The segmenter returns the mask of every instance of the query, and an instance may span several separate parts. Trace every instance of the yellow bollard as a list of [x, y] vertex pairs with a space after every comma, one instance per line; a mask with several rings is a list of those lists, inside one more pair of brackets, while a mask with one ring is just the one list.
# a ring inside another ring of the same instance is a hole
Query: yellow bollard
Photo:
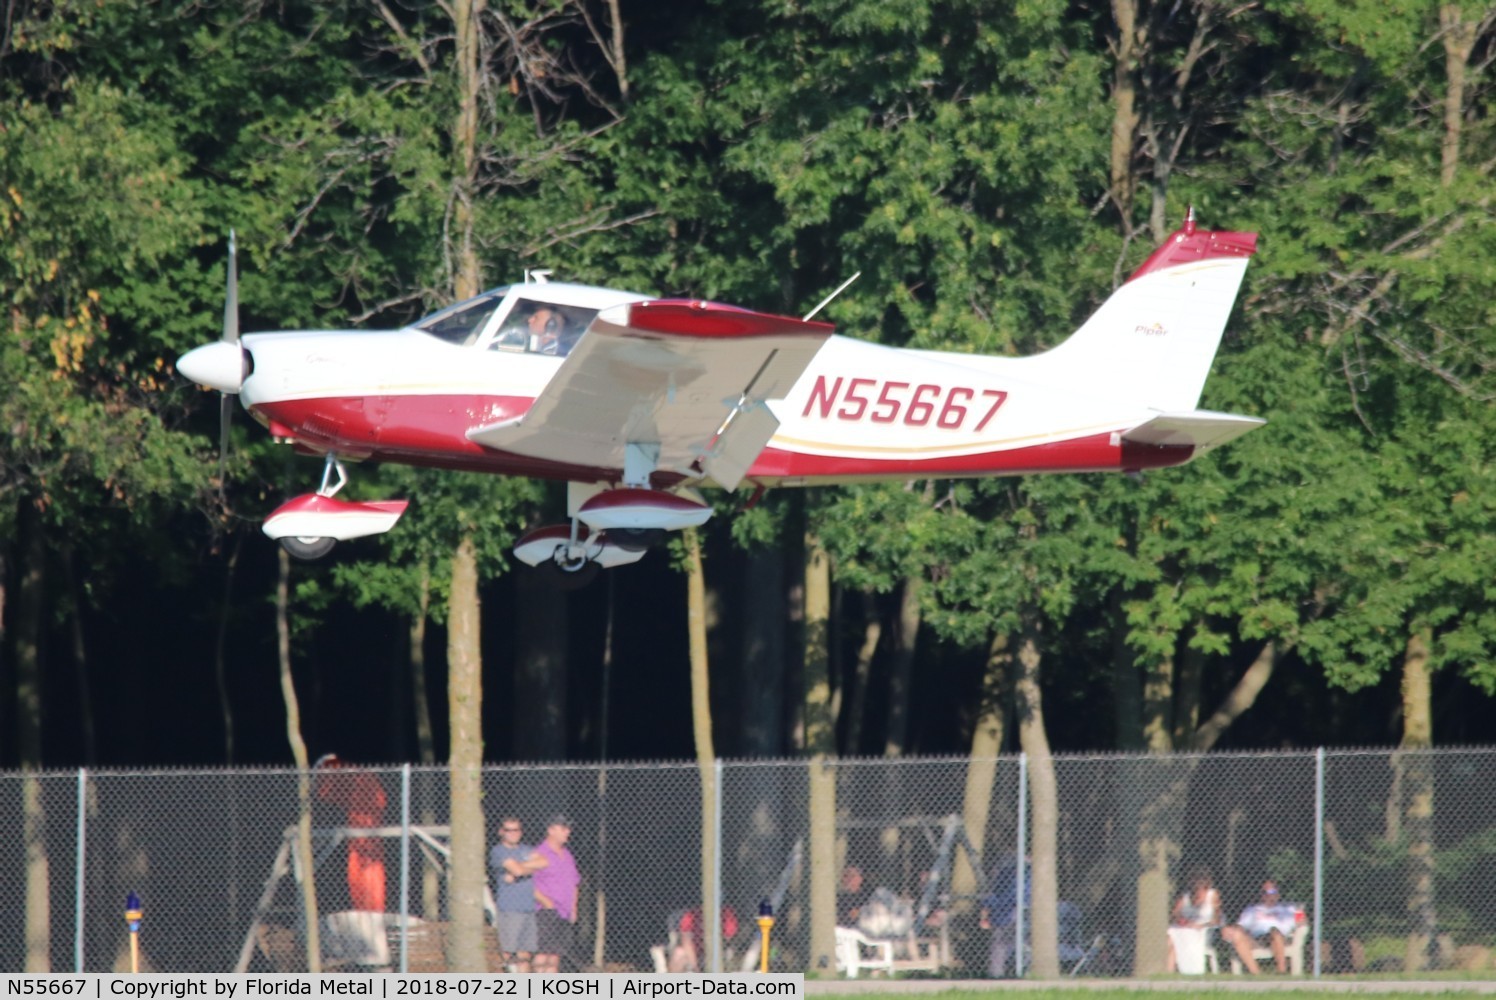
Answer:
[[130, 935], [131, 972], [139, 974], [139, 933], [143, 916], [140, 899], [134, 891], [128, 893], [127, 898], [125, 917]]
[[759, 972], [766, 975], [769, 971], [770, 951], [770, 933], [775, 921], [774, 920], [772, 906], [765, 900], [760, 903], [757, 923], [761, 933], [760, 962]]

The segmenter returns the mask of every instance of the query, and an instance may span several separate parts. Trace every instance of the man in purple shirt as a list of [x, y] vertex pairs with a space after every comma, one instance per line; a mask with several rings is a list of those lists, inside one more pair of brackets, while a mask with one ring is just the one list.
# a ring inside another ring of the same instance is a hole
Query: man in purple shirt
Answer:
[[535, 849], [535, 853], [545, 859], [546, 865], [533, 873], [533, 889], [536, 903], [537, 945], [533, 968], [536, 973], [558, 973], [562, 954], [570, 954], [576, 917], [580, 876], [573, 856], [566, 846], [571, 832], [571, 822], [565, 815], [556, 815], [549, 821], [545, 838]]

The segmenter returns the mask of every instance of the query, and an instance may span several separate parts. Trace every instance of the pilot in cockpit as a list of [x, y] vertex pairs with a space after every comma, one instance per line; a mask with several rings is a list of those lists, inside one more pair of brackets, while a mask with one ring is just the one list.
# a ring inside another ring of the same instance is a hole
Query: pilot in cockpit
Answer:
[[527, 352], [559, 356], [565, 356], [575, 343], [576, 337], [565, 314], [555, 307], [544, 303], [537, 303], [527, 310], [522, 307], [508, 321], [505, 329], [498, 338], [497, 345], [522, 346]]

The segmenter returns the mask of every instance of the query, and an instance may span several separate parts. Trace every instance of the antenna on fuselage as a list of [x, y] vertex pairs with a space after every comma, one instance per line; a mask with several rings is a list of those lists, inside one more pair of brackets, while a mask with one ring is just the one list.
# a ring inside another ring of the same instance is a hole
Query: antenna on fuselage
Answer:
[[859, 270], [846, 280], [801, 319], [807, 322], [812, 318], [861, 276]]
[[525, 270], [525, 279], [527, 284], [543, 284], [548, 283], [549, 278], [553, 272], [549, 269]]

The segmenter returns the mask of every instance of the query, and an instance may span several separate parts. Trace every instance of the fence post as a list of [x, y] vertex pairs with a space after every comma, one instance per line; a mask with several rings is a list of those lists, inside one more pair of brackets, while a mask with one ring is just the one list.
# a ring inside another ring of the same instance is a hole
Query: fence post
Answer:
[[408, 973], [409, 876], [411, 819], [410, 809], [411, 795], [411, 766], [408, 762], [402, 765], [401, 776], [401, 829], [400, 852], [400, 892], [399, 969], [402, 975]]
[[[1021, 751], [1019, 758], [1018, 804], [1017, 819], [1017, 846], [1015, 915], [1015, 972], [1017, 977], [1022, 978], [1025, 970], [1024, 953], [1026, 940], [1025, 929], [1027, 914], [1025, 904], [1027, 841], [1027, 755]], [[1000, 919], [999, 915], [993, 914], [994, 919]]]
[[86, 768], [79, 767], [77, 777], [76, 849], [75, 882], [75, 971], [81, 974], [84, 970], [85, 879], [86, 837]]
[[1325, 751], [1322, 746], [1316, 750], [1315, 767], [1315, 818], [1313, 928], [1312, 932], [1313, 950], [1313, 975], [1316, 979], [1321, 976], [1323, 895], [1324, 861], [1323, 857], [1325, 798]]

